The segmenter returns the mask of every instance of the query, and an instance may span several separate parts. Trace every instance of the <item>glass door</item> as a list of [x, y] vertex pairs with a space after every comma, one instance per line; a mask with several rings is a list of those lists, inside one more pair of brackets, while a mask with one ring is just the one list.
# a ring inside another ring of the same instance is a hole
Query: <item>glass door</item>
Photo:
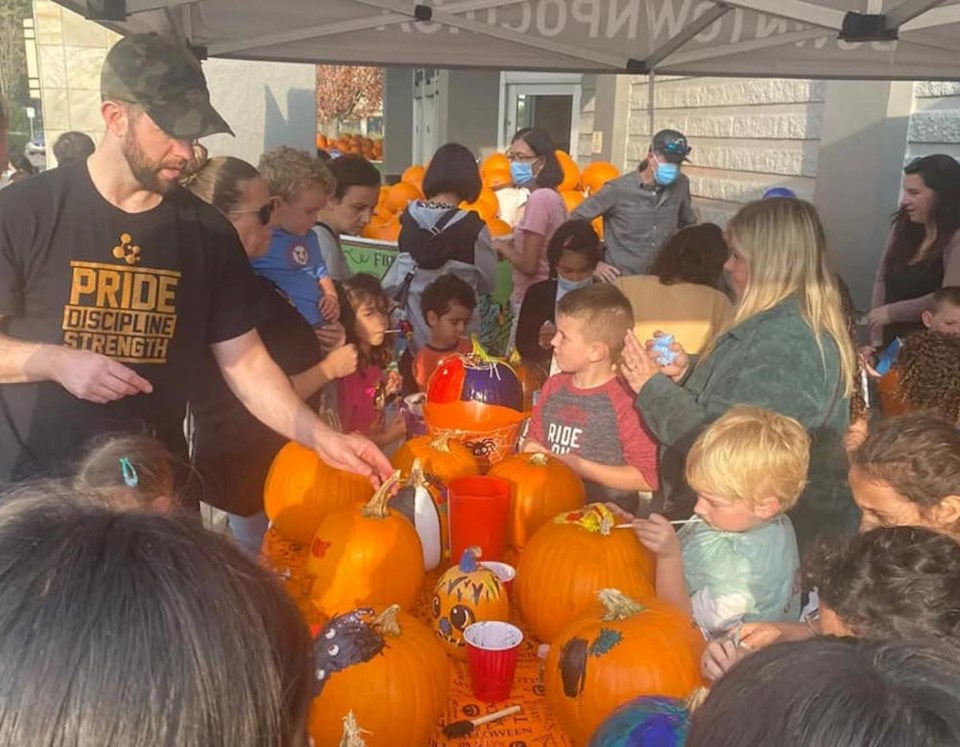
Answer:
[[504, 124], [504, 142], [509, 143], [516, 131], [523, 128], [534, 127], [545, 129], [550, 135], [557, 148], [566, 151], [576, 160], [579, 128], [581, 88], [579, 84], [549, 84], [520, 83], [506, 85], [506, 118]]

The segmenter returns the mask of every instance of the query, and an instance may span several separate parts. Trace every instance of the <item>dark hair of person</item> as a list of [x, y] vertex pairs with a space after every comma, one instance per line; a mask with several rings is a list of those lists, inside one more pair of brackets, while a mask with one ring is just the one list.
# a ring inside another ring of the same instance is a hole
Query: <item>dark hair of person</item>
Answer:
[[131, 498], [144, 507], [158, 497], [175, 498], [176, 461], [164, 444], [154, 437], [144, 434], [105, 435], [93, 441], [80, 463], [75, 475], [74, 484], [78, 490], [96, 492], [119, 501], [127, 501]]
[[547, 244], [547, 257], [551, 272], [555, 273], [556, 267], [563, 252], [567, 251], [585, 255], [591, 267], [595, 268], [602, 258], [602, 250], [600, 246], [600, 238], [589, 221], [582, 219], [570, 219], [559, 226]]
[[425, 320], [428, 312], [432, 311], [440, 317], [449, 312], [452, 304], [456, 303], [471, 311], [475, 309], [477, 302], [476, 294], [473, 288], [464, 280], [454, 274], [446, 274], [438, 277], [425, 288], [421, 296], [421, 311]]
[[329, 169], [335, 179], [336, 183], [333, 193], [333, 197], [341, 201], [350, 187], [380, 187], [382, 182], [381, 174], [371, 162], [359, 154], [345, 154], [326, 162]]
[[[924, 258], [925, 262], [940, 261], [943, 249], [950, 241], [960, 226], [960, 165], [951, 155], [935, 154], [912, 160], [903, 170], [906, 175], [919, 175], [925, 186], [935, 193], [932, 210], [937, 232], [936, 240]], [[891, 273], [912, 263], [925, 236], [925, 227], [910, 220], [905, 208], [899, 208], [894, 217], [892, 243], [885, 269], [886, 273]]]
[[960, 286], [944, 286], [933, 293], [933, 305], [938, 311], [945, 306], [960, 307]]
[[329, 163], [332, 159], [332, 157], [328, 151], [322, 148], [317, 148], [316, 151], [317, 158], [324, 162], [329, 166]]
[[96, 147], [92, 138], [84, 133], [71, 130], [60, 135], [54, 143], [52, 149], [58, 165], [63, 166], [85, 160], [95, 152]]
[[954, 423], [960, 423], [960, 336], [926, 330], [911, 335], [905, 339], [897, 361], [898, 378], [897, 393], [909, 411], [929, 411], [938, 413]]
[[369, 303], [389, 317], [389, 300], [378, 279], [373, 275], [366, 273], [358, 273], [346, 279], [340, 284], [339, 293], [341, 311], [340, 320], [345, 330], [346, 342], [357, 345], [360, 369], [371, 364], [383, 369], [391, 360], [391, 334], [386, 335], [384, 342], [366, 353], [360, 347], [360, 341], [356, 333], [357, 313], [361, 306]]
[[812, 587], [817, 587], [820, 601], [836, 614], [857, 637], [882, 639], [943, 638], [960, 643], [960, 543], [946, 535], [920, 527], [899, 526], [877, 528], [837, 543], [818, 547], [811, 558], [807, 574]]
[[512, 143], [521, 140], [525, 142], [536, 156], [543, 158], [544, 162], [542, 168], [536, 177], [537, 187], [556, 189], [563, 181], [564, 177], [562, 169], [556, 155], [556, 148], [548, 132], [540, 128], [525, 128], [518, 131], [512, 139]]
[[680, 283], [698, 284], [717, 288], [722, 277], [724, 265], [729, 257], [729, 249], [726, 244], [720, 227], [712, 223], [704, 223], [683, 228], [673, 235], [659, 251], [654, 261], [650, 274], [657, 276], [662, 284], [669, 285]]
[[857, 467], [868, 479], [891, 486], [896, 493], [924, 509], [936, 508], [947, 496], [960, 495], [960, 431], [955, 424], [931, 413], [913, 413], [883, 419], [873, 427], [862, 445], [851, 454], [851, 464]]
[[21, 490], [18, 497], [0, 507], [0, 732], [0, 745], [123, 745], [127, 747], [291, 747], [302, 743], [305, 720], [313, 692], [310, 635], [292, 600], [271, 575], [222, 536], [211, 534], [192, 516], [113, 510], [78, 492], [37, 493]]
[[960, 648], [937, 640], [889, 641], [823, 637], [805, 641], [771, 645], [739, 661], [713, 688], [703, 704], [694, 712], [686, 747], [893, 747], [924, 747], [960, 744]]
[[258, 170], [252, 165], [241, 159], [228, 156], [209, 158], [205, 146], [195, 145], [193, 159], [188, 163], [180, 180], [181, 185], [198, 197], [226, 214], [238, 206], [244, 197], [241, 182], [261, 177]]
[[9, 158], [11, 165], [13, 165], [17, 172], [28, 175], [35, 175], [39, 172], [37, 169], [25, 154], [16, 154]]
[[432, 157], [423, 178], [423, 193], [428, 201], [440, 194], [451, 193], [459, 197], [461, 201], [471, 203], [477, 200], [482, 189], [482, 181], [474, 154], [464, 146], [456, 143], [448, 143], [439, 147]]

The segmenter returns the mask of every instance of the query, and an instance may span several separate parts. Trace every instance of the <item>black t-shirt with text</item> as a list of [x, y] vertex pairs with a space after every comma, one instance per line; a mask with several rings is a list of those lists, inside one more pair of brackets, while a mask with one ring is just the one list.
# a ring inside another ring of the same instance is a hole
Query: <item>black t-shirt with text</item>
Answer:
[[[235, 514], [248, 516], [262, 509], [264, 480], [273, 458], [286, 442], [284, 438], [256, 420], [233, 394], [223, 378], [212, 354], [208, 354], [200, 373], [198, 391], [191, 404], [195, 422], [194, 465], [203, 482], [204, 501]], [[320, 346], [311, 326], [272, 282], [258, 277], [257, 305], [261, 311], [257, 330], [270, 356], [288, 376], [300, 374], [322, 361]], [[320, 393], [306, 400], [313, 410], [319, 410]]]
[[102, 353], [134, 369], [153, 385], [153, 393], [136, 395], [105, 405], [80, 400], [52, 381], [0, 385], [0, 481], [65, 472], [92, 436], [108, 432], [138, 430], [153, 433], [177, 453], [183, 453], [183, 416], [192, 381], [210, 344], [235, 338], [253, 328], [257, 319], [248, 299], [256, 293], [255, 278], [234, 228], [218, 211], [179, 187], [166, 194], [157, 207], [143, 213], [126, 213], [105, 200], [93, 184], [85, 163], [51, 170], [0, 191], [0, 317], [0, 332], [15, 338]]

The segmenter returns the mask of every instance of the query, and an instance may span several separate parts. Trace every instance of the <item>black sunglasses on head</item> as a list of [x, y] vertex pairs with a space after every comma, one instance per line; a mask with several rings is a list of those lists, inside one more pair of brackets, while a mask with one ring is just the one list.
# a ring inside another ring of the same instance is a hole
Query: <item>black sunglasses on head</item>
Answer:
[[269, 224], [274, 207], [274, 202], [272, 200], [257, 209], [243, 210], [231, 210], [230, 213], [235, 215], [244, 214], [256, 214], [260, 224], [265, 226]]

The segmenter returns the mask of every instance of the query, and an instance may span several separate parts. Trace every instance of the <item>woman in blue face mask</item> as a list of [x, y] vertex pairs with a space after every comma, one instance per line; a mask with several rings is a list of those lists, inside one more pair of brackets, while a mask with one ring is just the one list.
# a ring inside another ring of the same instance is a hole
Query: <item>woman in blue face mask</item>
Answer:
[[567, 218], [565, 203], [555, 189], [563, 181], [563, 173], [555, 154], [555, 149], [549, 135], [541, 129], [524, 129], [517, 133], [508, 150], [514, 186], [529, 191], [529, 196], [519, 212], [512, 236], [494, 242], [494, 246], [500, 256], [513, 266], [513, 288], [511, 303], [514, 321], [511, 331], [510, 345], [514, 343], [520, 306], [526, 292], [532, 285], [550, 277], [546, 249], [554, 233]]
[[602, 256], [599, 237], [589, 222], [584, 220], [569, 220], [561, 225], [554, 234], [547, 248], [547, 254], [552, 278], [534, 284], [526, 292], [520, 309], [516, 337], [516, 346], [525, 364], [539, 368], [544, 377], [548, 371], [552, 357], [552, 348], [550, 342], [556, 331], [554, 323], [556, 303], [567, 293], [592, 283], [594, 272]]

